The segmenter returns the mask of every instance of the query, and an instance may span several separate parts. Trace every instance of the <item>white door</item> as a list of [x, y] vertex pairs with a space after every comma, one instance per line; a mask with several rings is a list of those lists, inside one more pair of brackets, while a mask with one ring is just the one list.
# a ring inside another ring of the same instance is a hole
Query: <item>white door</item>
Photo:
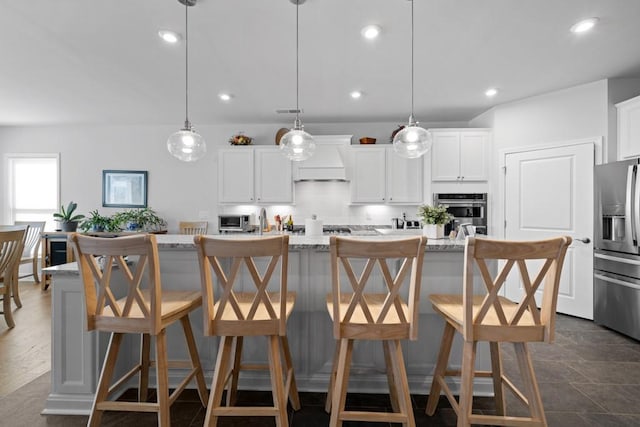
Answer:
[[[565, 235], [570, 235], [574, 239], [567, 253], [562, 273], [557, 309], [558, 312], [593, 320], [593, 240], [594, 146], [593, 142], [505, 154], [505, 238], [514, 240], [539, 239]], [[521, 283], [513, 279], [505, 284], [506, 296], [515, 300], [519, 299]]]

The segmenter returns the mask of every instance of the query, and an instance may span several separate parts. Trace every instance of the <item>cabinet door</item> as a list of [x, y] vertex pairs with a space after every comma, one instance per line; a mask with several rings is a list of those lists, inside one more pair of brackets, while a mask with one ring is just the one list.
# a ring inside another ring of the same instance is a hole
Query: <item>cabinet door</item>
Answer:
[[460, 137], [460, 180], [465, 181], [486, 181], [488, 177], [487, 152], [488, 154], [489, 134], [486, 132], [461, 132]]
[[386, 149], [383, 147], [353, 147], [352, 152], [353, 170], [351, 180], [351, 201], [354, 203], [384, 203], [386, 196], [386, 180], [385, 165]]
[[618, 158], [621, 160], [640, 156], [640, 97], [637, 97], [616, 105], [618, 116]]
[[454, 131], [433, 132], [432, 160], [432, 181], [456, 181], [460, 179], [460, 132]]
[[237, 148], [219, 150], [218, 168], [219, 174], [218, 178], [219, 182], [219, 203], [254, 203], [254, 153], [252, 148], [236, 147]]
[[422, 202], [423, 192], [423, 170], [422, 166], [423, 162], [421, 158], [413, 159], [408, 159], [398, 156], [391, 147], [387, 152], [387, 203], [414, 203], [418, 204]]
[[270, 148], [256, 148], [255, 151], [256, 174], [255, 189], [256, 198], [258, 203], [290, 203], [293, 201], [292, 178], [292, 162], [285, 156], [281, 152], [279, 148]]

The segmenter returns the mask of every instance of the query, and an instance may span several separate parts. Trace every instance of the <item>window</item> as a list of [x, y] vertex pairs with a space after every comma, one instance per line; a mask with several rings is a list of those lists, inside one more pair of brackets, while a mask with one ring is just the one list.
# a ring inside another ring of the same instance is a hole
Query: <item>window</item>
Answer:
[[5, 155], [5, 163], [7, 167], [5, 202], [6, 210], [5, 217], [8, 224], [17, 221], [49, 221], [46, 228], [53, 229], [53, 221], [52, 214], [59, 210], [59, 154], [9, 154]]

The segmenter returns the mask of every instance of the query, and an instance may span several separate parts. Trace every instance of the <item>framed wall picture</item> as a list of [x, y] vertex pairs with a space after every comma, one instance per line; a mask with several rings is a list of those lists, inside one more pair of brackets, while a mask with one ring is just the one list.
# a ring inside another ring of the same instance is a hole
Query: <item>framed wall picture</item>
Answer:
[[143, 208], [147, 207], [147, 171], [108, 170], [103, 170], [103, 190], [102, 207], [120, 207]]

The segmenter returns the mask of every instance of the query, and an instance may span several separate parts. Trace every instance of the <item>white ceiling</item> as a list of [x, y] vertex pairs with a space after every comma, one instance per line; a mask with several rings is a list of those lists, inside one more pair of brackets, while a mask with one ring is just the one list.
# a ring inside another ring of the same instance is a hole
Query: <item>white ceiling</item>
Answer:
[[[184, 7], [176, 0], [0, 0], [0, 125], [91, 123], [116, 124], [182, 124], [184, 117], [184, 44], [169, 47], [156, 36], [159, 28], [184, 32]], [[415, 0], [415, 116], [423, 122], [469, 120], [493, 105], [605, 78], [640, 77], [640, 0]], [[405, 0], [308, 0], [300, 8], [300, 101], [304, 122], [383, 121], [405, 122], [410, 112], [410, 3]], [[289, 122], [293, 117], [275, 114], [277, 108], [295, 108], [295, 6], [288, 0], [201, 0], [189, 10], [190, 96], [189, 116], [196, 128], [199, 124]], [[576, 36], [568, 31], [577, 20], [597, 16], [601, 21], [592, 33]], [[373, 42], [362, 39], [360, 29], [371, 22], [382, 26], [382, 36]], [[484, 96], [485, 88], [496, 86], [501, 92], [491, 101]], [[234, 93], [234, 99], [225, 105], [216, 96], [224, 91]], [[350, 90], [361, 89], [365, 95], [356, 102], [349, 97]]]

